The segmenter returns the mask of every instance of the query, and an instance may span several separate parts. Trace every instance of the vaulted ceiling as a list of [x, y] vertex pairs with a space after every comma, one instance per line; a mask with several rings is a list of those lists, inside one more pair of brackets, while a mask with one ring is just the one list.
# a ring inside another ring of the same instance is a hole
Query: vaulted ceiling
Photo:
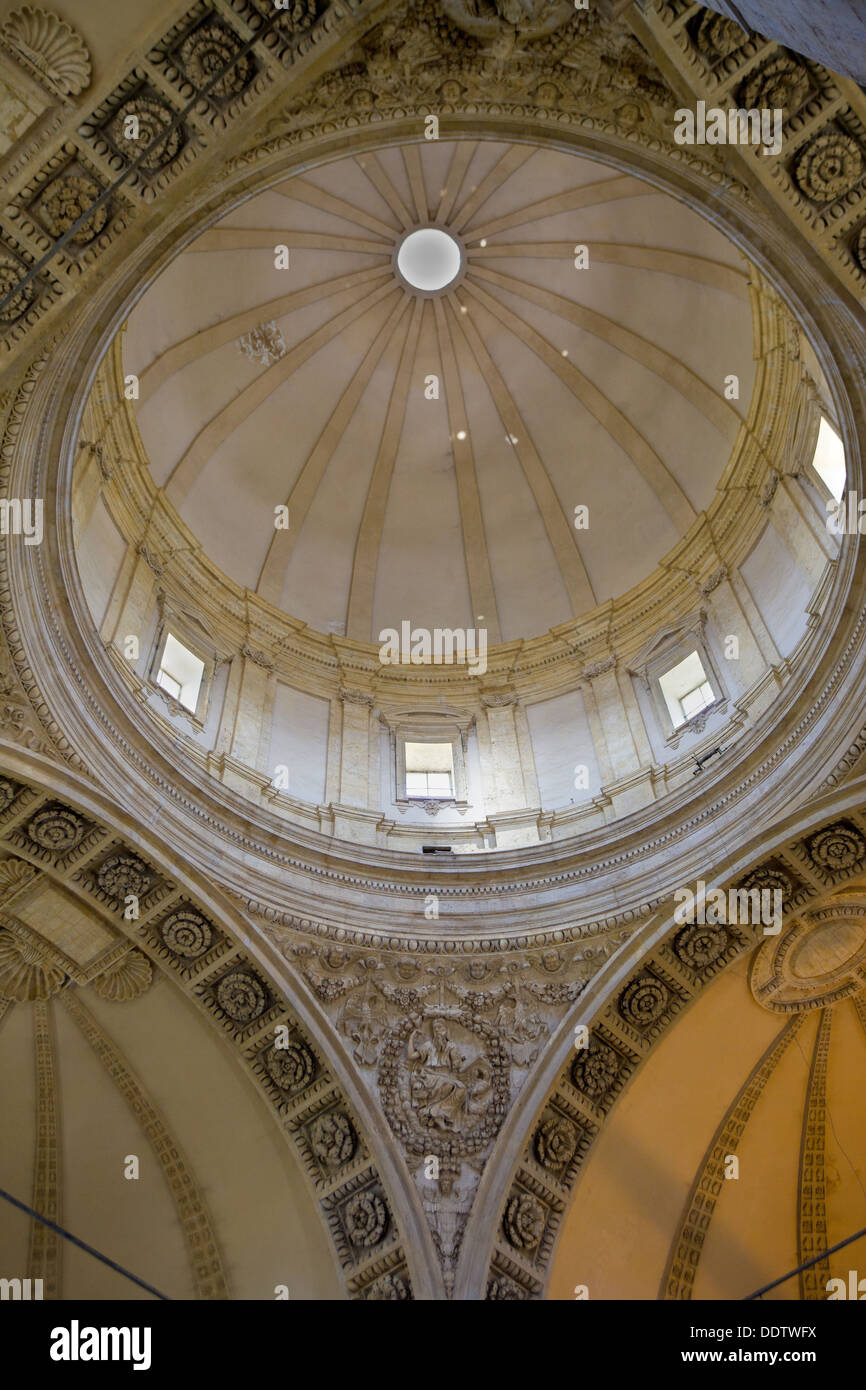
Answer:
[[[557, 151], [495, 140], [419, 140], [321, 164], [242, 203], [190, 245], [143, 295], [130, 318], [125, 341], [125, 369], [141, 375], [138, 421], [155, 478], [207, 552], [231, 577], [318, 629], [367, 640], [408, 618], [427, 627], [486, 626], [491, 641], [536, 635], [643, 580], [711, 501], [748, 410], [754, 373], [747, 262], [724, 236], [695, 212], [630, 173]], [[393, 267], [395, 249], [408, 229], [429, 224], [454, 232], [465, 246], [465, 274], [440, 296], [421, 298], [403, 286]], [[275, 507], [289, 505], [289, 529], [274, 529]], [[727, 377], [738, 378], [738, 399], [726, 398]], [[277, 269], [275, 251], [288, 247], [288, 268]], [[588, 526], [575, 526], [577, 507], [588, 507]]]

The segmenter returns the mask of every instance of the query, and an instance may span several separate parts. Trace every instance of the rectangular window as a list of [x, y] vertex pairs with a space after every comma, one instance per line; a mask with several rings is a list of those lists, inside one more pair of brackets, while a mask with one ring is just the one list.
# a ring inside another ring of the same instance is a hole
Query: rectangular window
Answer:
[[840, 501], [844, 493], [846, 482], [846, 469], [844, 447], [840, 437], [826, 419], [822, 417], [812, 465], [836, 501]]
[[715, 696], [697, 651], [694, 651], [658, 679], [674, 728], [678, 727], [715, 702]]
[[404, 744], [406, 775], [405, 793], [408, 798], [439, 799], [453, 798], [454, 791], [452, 743], [421, 743], [408, 741]]
[[195, 713], [205, 668], [203, 661], [196, 656], [169, 632], [166, 638], [156, 682], [191, 712]]

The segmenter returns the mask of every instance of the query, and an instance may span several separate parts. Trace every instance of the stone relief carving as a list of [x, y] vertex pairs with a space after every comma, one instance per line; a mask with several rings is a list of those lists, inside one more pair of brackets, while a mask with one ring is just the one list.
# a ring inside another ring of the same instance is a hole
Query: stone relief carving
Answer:
[[19, 939], [7, 931], [0, 929], [0, 998], [20, 1002], [31, 1002], [35, 1000], [46, 1000], [59, 992], [65, 982], [65, 973], [58, 965], [49, 960], [37, 944]]
[[[347, 1041], [380, 1105], [414, 1175], [442, 1263], [446, 1286], [451, 1286], [473, 1195], [502, 1120], [554, 1027], [578, 997], [589, 978], [625, 936], [620, 932], [584, 949], [552, 949], [502, 960], [475, 955], [463, 962], [419, 959], [391, 952], [350, 950], [338, 945], [310, 946], [302, 936], [265, 922], [262, 928], [305, 979]], [[568, 1162], [569, 1140], [578, 1141], [564, 1117], [557, 1117], [546, 1133], [543, 1156], [550, 1167]], [[287, 1054], [271, 1053], [275, 1066]]]
[[118, 902], [122, 902], [129, 894], [141, 898], [154, 879], [147, 865], [136, 856], [119, 854], [108, 857], [96, 872], [96, 880], [99, 887], [106, 895]]
[[250, 360], [257, 361], [265, 366], [269, 366], [284, 357], [287, 349], [281, 331], [273, 319], [252, 329], [237, 340], [240, 352]]
[[751, 35], [737, 24], [734, 20], [707, 10], [702, 16], [695, 35], [695, 41], [701, 52], [715, 62], [735, 54], [750, 41]]
[[[79, 218], [83, 216], [103, 191], [101, 185], [94, 179], [81, 173], [58, 178], [48, 186], [39, 203], [39, 215], [47, 230], [53, 237], [58, 238], [67, 232]], [[110, 208], [106, 203], [96, 207], [72, 238], [74, 244], [81, 246], [90, 242], [104, 230], [110, 219]]]
[[862, 176], [864, 168], [863, 150], [855, 139], [831, 128], [816, 136], [807, 146], [796, 162], [794, 178], [801, 191], [818, 204], [840, 198], [850, 191]]
[[739, 100], [740, 106], [749, 109], [765, 107], [783, 110], [787, 116], [794, 114], [808, 97], [811, 86], [808, 73], [804, 65], [786, 54], [778, 54], [753, 72], [740, 89]]
[[[543, 5], [534, 0], [454, 0], [441, 8], [434, 0], [419, 0], [399, 5], [349, 52], [348, 61], [289, 102], [265, 130], [268, 137], [310, 129], [325, 121], [342, 123], [401, 109], [449, 111], [469, 103], [519, 103], [521, 111], [545, 113], [552, 106], [579, 119], [591, 116], [620, 122], [624, 128], [644, 130], [671, 143], [671, 122], [666, 110], [677, 103], [639, 42], [624, 26], [605, 25], [593, 10], [577, 11], [565, 4]], [[258, 156], [253, 153], [229, 161], [231, 168]]]
[[[169, 127], [176, 113], [167, 102], [154, 91], [144, 89], [122, 103], [105, 125], [104, 132], [124, 161], [130, 163], [143, 155], [139, 169], [146, 175], [155, 175], [172, 163], [183, 148], [185, 136], [182, 126]], [[128, 135], [128, 131], [137, 129], [137, 135]]]
[[9, 15], [2, 27], [2, 38], [4, 43], [40, 83], [53, 93], [63, 97], [77, 96], [89, 86], [91, 78], [90, 54], [82, 38], [72, 27], [52, 12], [25, 5]]
[[142, 952], [133, 949], [105, 971], [95, 977], [91, 982], [93, 989], [103, 998], [116, 1002], [131, 1000], [138, 997], [147, 991], [153, 981], [153, 969], [149, 960]]
[[265, 1055], [265, 1065], [269, 1076], [277, 1087], [288, 1094], [297, 1093], [307, 1088], [314, 1078], [316, 1071], [315, 1061], [311, 1050], [296, 1039], [283, 1048], [271, 1047]]
[[246, 971], [232, 971], [221, 979], [216, 986], [215, 995], [220, 1008], [235, 1022], [242, 1024], [248, 1024], [262, 1015], [267, 1007], [267, 995], [261, 983], [255, 975]]
[[172, 912], [160, 925], [160, 934], [166, 946], [175, 956], [188, 960], [194, 960], [204, 954], [211, 946], [214, 935], [212, 927], [203, 914], [192, 908], [186, 907]]
[[240, 57], [229, 67], [230, 61], [243, 45], [238, 35], [219, 19], [211, 18], [206, 20], [183, 39], [175, 55], [188, 81], [197, 89], [202, 89], [218, 73], [228, 68], [208, 92], [208, 100], [227, 101], [241, 93], [249, 84], [255, 74], [255, 61], [249, 53]]
[[446, 15], [461, 29], [475, 37], [500, 36], [503, 32], [514, 31], [526, 40], [540, 37], [560, 28], [575, 16], [575, 9], [569, 0], [443, 0], [442, 7]]

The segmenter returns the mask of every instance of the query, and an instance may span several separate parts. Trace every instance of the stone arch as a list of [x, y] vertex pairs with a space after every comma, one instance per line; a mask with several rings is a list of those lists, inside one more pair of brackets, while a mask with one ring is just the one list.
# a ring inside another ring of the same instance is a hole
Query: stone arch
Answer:
[[[684, 926], [668, 900], [602, 968], [561, 1023], [539, 1067], [507, 1117], [482, 1181], [470, 1220], [455, 1292], [456, 1298], [543, 1299], [562, 1219], [589, 1155], [613, 1109], [655, 1046], [715, 977], [766, 939], [761, 925]], [[775, 827], [755, 843], [720, 860], [705, 880], [725, 890], [773, 885], [782, 891], [783, 928], [802, 911], [820, 919], [826, 900], [850, 879], [866, 873], [866, 783], [861, 779]], [[817, 1003], [829, 1005], [857, 989], [857, 972]], [[575, 1051], [575, 1023], [589, 1028], [589, 1051]], [[794, 1017], [796, 1006], [783, 1002], [778, 1009]]]
[[[108, 922], [114, 935], [123, 935], [134, 948], [116, 962], [119, 988], [123, 970], [143, 956], [179, 988], [226, 1041], [297, 1158], [329, 1238], [337, 1267], [349, 1297], [381, 1299], [434, 1298], [441, 1295], [438, 1271], [416, 1195], [354, 1070], [351, 1058], [313, 997], [291, 978], [279, 954], [248, 925], [240, 908], [172, 856], [151, 830], [135, 826], [102, 795], [73, 776], [20, 749], [2, 749], [0, 845], [13, 867], [2, 890], [5, 902], [38, 874], [59, 885]], [[341, 1116], [345, 1142], [331, 1160], [309, 1134], [322, 1113]], [[132, 892], [140, 916], [126, 921], [123, 906]], [[282, 1025], [289, 1029], [285, 1055], [273, 1040]]]

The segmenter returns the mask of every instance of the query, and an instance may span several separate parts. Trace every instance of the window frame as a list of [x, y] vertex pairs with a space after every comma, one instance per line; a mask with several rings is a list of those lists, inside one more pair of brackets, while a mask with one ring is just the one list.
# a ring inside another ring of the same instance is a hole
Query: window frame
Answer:
[[[711, 651], [706, 634], [707, 611], [701, 607], [675, 626], [662, 629], [642, 650], [635, 665], [629, 668], [631, 676], [639, 680], [648, 694], [664, 743], [675, 747], [685, 733], [702, 731], [708, 715], [726, 712], [730, 696], [722, 680], [720, 671]], [[698, 654], [706, 680], [713, 693], [713, 701], [678, 725], [674, 725], [661, 684], [661, 678], [694, 652]]]
[[[173, 712], [180, 712], [200, 728], [204, 728], [216, 663], [216, 652], [208, 644], [203, 632], [198, 631], [198, 624], [191, 619], [186, 619], [176, 611], [166, 608], [160, 617], [148, 671], [148, 681]], [[169, 636], [171, 636], [204, 665], [194, 711], [160, 684], [159, 677]]]
[[[390, 779], [393, 802], [402, 810], [434, 803], [441, 807], [465, 808], [470, 806], [467, 769], [467, 735], [475, 717], [469, 712], [450, 710], [434, 713], [412, 710], [402, 711], [382, 712], [382, 719], [389, 731], [390, 749]], [[452, 754], [452, 790], [450, 796], [433, 793], [426, 796], [408, 794], [406, 786], [406, 762], [405, 747], [407, 743], [451, 744]]]

